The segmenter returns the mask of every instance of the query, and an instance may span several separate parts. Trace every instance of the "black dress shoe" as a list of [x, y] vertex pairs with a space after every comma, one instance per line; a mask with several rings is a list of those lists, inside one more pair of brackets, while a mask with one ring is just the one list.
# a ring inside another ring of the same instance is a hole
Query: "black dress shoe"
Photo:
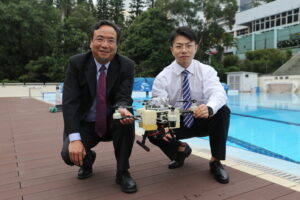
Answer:
[[192, 150], [188, 144], [187, 143], [183, 152], [177, 152], [177, 154], [175, 160], [171, 161], [168, 167], [169, 169], [173, 169], [178, 168], [182, 166], [183, 166], [185, 159], [186, 158], [191, 154]]
[[123, 192], [128, 193], [133, 193], [137, 191], [137, 187], [135, 182], [130, 175], [131, 174], [127, 171], [118, 171], [116, 177], [116, 183], [120, 185]]
[[89, 163], [89, 166], [83, 166], [79, 168], [81, 169], [79, 169], [77, 178], [80, 179], [84, 179], [88, 178], [92, 176], [93, 172], [92, 166], [94, 162], [96, 157], [96, 154], [92, 149], [90, 154], [92, 155], [86, 158], [90, 160], [85, 160], [85, 162]]
[[229, 176], [227, 172], [225, 170], [223, 166], [220, 161], [216, 160], [214, 161], [213, 161], [209, 163], [210, 167], [210, 170], [212, 174], [213, 174], [215, 179], [219, 182], [223, 184], [227, 184], [229, 181]]
[[93, 173], [93, 171], [92, 167], [80, 167], [80, 169], [79, 169], [77, 178], [80, 179], [85, 179], [91, 177]]

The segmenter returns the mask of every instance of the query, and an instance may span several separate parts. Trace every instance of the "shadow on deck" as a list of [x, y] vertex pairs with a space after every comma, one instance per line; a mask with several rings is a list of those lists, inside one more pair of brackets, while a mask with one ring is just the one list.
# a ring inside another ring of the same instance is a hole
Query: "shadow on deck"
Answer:
[[115, 184], [115, 160], [111, 142], [99, 144], [95, 150], [98, 154], [94, 167], [94, 176], [86, 180], [78, 180], [76, 176], [78, 168], [65, 165], [60, 157], [60, 152], [62, 141], [63, 122], [61, 113], [52, 113], [48, 112], [49, 105], [34, 99], [23, 98], [0, 98], [0, 194], [0, 199], [29, 200], [41, 200], [45, 199], [58, 200], [76, 199], [84, 200], [88, 199], [131, 200], [135, 199], [150, 200], [194, 200], [198, 199], [213, 200], [225, 199], [230, 200], [252, 200], [264, 199], [293, 200], [300, 199], [300, 193], [291, 189], [284, 187], [230, 167], [226, 167], [230, 174], [230, 183], [225, 185], [217, 183], [209, 172], [209, 168], [207, 159], [192, 155], [187, 159], [184, 167], [172, 171], [167, 168], [168, 159], [155, 147], [151, 146], [151, 152], [146, 152], [135, 143], [131, 159], [131, 173], [138, 185], [138, 192], [133, 194], [126, 194], [120, 191], [119, 186]]

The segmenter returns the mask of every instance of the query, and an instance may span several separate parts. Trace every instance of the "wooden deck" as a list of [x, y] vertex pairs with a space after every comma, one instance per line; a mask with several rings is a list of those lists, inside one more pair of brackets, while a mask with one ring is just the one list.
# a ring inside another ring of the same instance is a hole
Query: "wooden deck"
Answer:
[[34, 99], [23, 98], [0, 98], [0, 195], [0, 199], [19, 200], [41, 200], [45, 199], [58, 200], [73, 200], [102, 199], [131, 200], [135, 199], [150, 200], [194, 200], [198, 199], [213, 200], [267, 200], [271, 199], [284, 200], [293, 200], [300, 199], [300, 193], [291, 189], [235, 169], [231, 167], [226, 167], [230, 174], [230, 183], [225, 185], [217, 183], [209, 172], [208, 160], [198, 156], [192, 155], [187, 161], [184, 167], [170, 171], [167, 167], [168, 160], [157, 148], [150, 145], [152, 151], [146, 152], [135, 143], [131, 160], [131, 173], [138, 185], [138, 192], [133, 194], [126, 194], [120, 191], [119, 186], [115, 184], [115, 160], [111, 142], [99, 144], [95, 149], [97, 157], [94, 167], [94, 176], [85, 180], [78, 180], [76, 176], [78, 168], [65, 165], [61, 159], [60, 152], [62, 141], [63, 122], [61, 113], [52, 113], [48, 112], [49, 105]]

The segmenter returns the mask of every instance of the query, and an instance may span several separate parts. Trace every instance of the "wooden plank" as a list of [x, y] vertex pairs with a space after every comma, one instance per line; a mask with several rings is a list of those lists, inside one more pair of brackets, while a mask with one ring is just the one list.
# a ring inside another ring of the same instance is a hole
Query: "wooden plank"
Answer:
[[278, 198], [275, 199], [277, 200], [296, 200], [300, 199], [300, 192], [295, 192], [297, 191], [294, 192], [287, 195], [282, 196]]
[[262, 187], [252, 191], [235, 196], [231, 198], [226, 199], [229, 200], [254, 200], [252, 199], [259, 200], [269, 200], [274, 199], [277, 197], [288, 195], [294, 192], [293, 190], [286, 188], [283, 187], [275, 184], [270, 184], [272, 185], [267, 185], [266, 187]]
[[60, 157], [60, 152], [62, 141], [63, 122], [61, 113], [48, 113], [48, 105], [31, 99], [9, 98], [0, 98], [0, 108], [2, 108], [0, 119], [5, 119], [5, 135], [1, 135], [0, 148], [8, 153], [0, 154], [0, 171], [1, 175], [0, 184], [0, 199], [11, 199], [34, 200], [47, 199], [56, 200], [67, 199], [78, 200], [95, 199], [126, 200], [141, 199], [146, 200], [165, 199], [163, 200], [196, 199], [214, 200], [223, 199], [232, 200], [243, 199], [272, 199], [289, 200], [300, 199], [299, 193], [292, 190], [228, 167], [226, 168], [230, 174], [230, 183], [223, 185], [215, 181], [209, 171], [208, 160], [193, 155], [188, 158], [182, 168], [171, 170], [167, 168], [169, 161], [167, 157], [156, 147], [147, 142], [152, 151], [146, 152], [135, 143], [130, 161], [131, 167], [130, 171], [138, 186], [138, 192], [133, 194], [126, 194], [120, 191], [120, 186], [115, 183], [116, 164], [112, 142], [101, 143], [96, 147], [97, 157], [94, 166], [94, 176], [86, 180], [78, 180], [76, 176], [78, 167], [70, 167], [64, 164]]
[[14, 163], [10, 163], [2, 165], [0, 165], [0, 177], [5, 174], [9, 172], [17, 172], [18, 170], [18, 168], [16, 162]]
[[[20, 189], [20, 183], [18, 182], [12, 182], [14, 183], [3, 184], [5, 185], [0, 185], [0, 193], [7, 191], [17, 190]], [[0, 197], [1, 199], [1, 195]]]

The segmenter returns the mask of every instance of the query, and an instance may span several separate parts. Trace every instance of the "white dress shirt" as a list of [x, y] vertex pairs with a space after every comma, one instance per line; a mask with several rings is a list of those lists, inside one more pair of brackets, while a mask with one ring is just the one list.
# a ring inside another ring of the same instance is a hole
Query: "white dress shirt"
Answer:
[[197, 100], [197, 105], [204, 104], [212, 108], [214, 115], [227, 101], [227, 96], [224, 89], [220, 82], [215, 69], [208, 65], [203, 64], [198, 61], [193, 59], [190, 65], [186, 68], [181, 67], [175, 60], [168, 66], [163, 69], [157, 76], [154, 81], [152, 89], [152, 96], [160, 98], [168, 98], [171, 105], [177, 107], [182, 107], [183, 103], [178, 101], [183, 101], [182, 92], [182, 85], [183, 77], [182, 73], [185, 69], [189, 72], [188, 77], [191, 94], [191, 98]]

